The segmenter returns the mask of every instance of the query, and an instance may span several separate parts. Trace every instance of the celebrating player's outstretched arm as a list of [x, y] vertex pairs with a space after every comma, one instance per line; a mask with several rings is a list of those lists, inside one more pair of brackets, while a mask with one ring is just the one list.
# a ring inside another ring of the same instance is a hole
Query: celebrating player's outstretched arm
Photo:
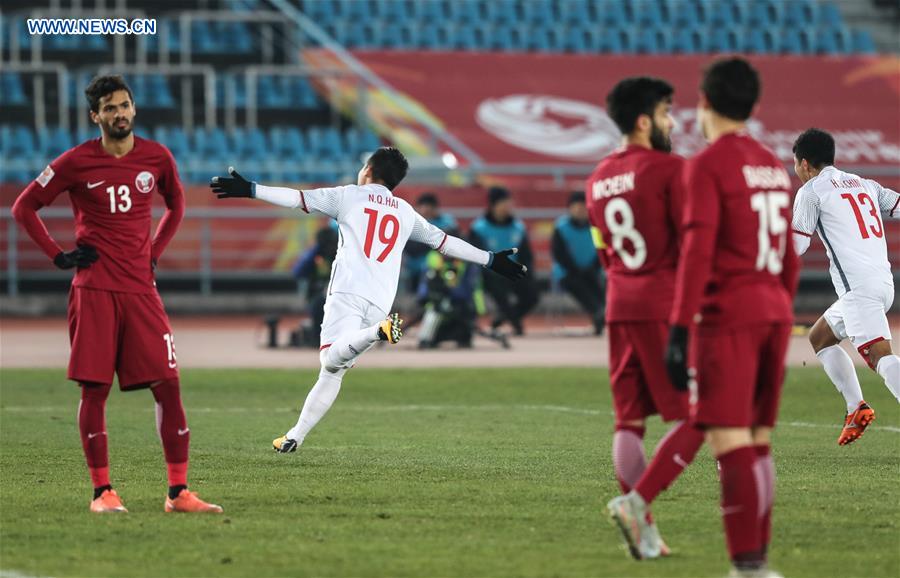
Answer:
[[373, 153], [359, 172], [356, 185], [306, 190], [261, 185], [246, 179], [229, 166], [229, 176], [211, 178], [210, 187], [218, 198], [255, 198], [286, 208], [299, 208], [308, 213], [317, 212], [335, 219], [339, 225], [340, 243], [332, 268], [320, 338], [320, 359], [322, 367], [317, 381], [308, 396], [296, 425], [284, 435], [272, 441], [274, 449], [281, 453], [293, 452], [330, 408], [338, 394], [344, 373], [354, 365], [359, 356], [380, 340], [395, 344], [402, 336], [401, 321], [396, 313], [389, 315], [397, 290], [403, 249], [409, 240], [421, 242], [447, 256], [478, 264], [496, 273], [513, 280], [525, 277], [526, 268], [511, 258], [518, 249], [512, 248], [494, 253], [481, 250], [458, 238], [448, 235], [421, 216], [405, 200], [393, 196], [393, 191], [406, 175], [408, 164], [400, 150], [384, 146]]
[[[350, 187], [329, 188], [305, 191], [283, 187], [270, 187], [245, 179], [232, 167], [228, 167], [229, 177], [212, 177], [210, 187], [218, 199], [237, 198], [254, 198], [287, 208], [301, 208], [307, 212], [316, 211], [338, 219], [338, 199], [347, 192], [342, 190]], [[413, 210], [415, 221], [409, 240], [421, 242], [452, 258], [457, 258], [481, 265], [504, 277], [515, 280], [525, 277], [528, 268], [509, 258], [518, 252], [517, 247], [495, 252], [483, 251], [463, 240], [449, 235], [430, 224]], [[312, 199], [327, 195], [333, 191], [335, 199], [315, 203]], [[392, 198], [393, 203], [401, 200]]]

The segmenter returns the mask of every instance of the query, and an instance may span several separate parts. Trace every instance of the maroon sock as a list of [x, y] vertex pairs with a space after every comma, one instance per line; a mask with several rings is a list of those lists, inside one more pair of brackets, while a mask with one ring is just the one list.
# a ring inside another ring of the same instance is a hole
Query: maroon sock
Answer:
[[187, 486], [187, 479], [188, 459], [190, 435], [181, 401], [179, 380], [175, 378], [164, 381], [151, 389], [156, 402], [157, 429], [162, 443], [167, 467], [169, 486]]
[[640, 426], [623, 425], [617, 424], [613, 440], [613, 459], [616, 477], [622, 490], [623, 494], [629, 492], [641, 476], [646, 468], [646, 459], [643, 444], [645, 428]]
[[105, 404], [111, 388], [109, 384], [92, 384], [81, 383], [81, 396], [77, 416], [78, 427], [87, 464], [94, 488], [99, 488], [109, 486], [108, 440], [105, 421]]
[[704, 440], [704, 432], [684, 422], [676, 424], [660, 442], [650, 463], [634, 487], [635, 491], [649, 504], [664, 490], [669, 487], [680, 474], [693, 460]]
[[757, 483], [760, 489], [760, 506], [759, 510], [761, 530], [761, 546], [764, 556], [767, 552], [771, 534], [771, 517], [775, 494], [775, 468], [774, 461], [771, 455], [770, 446], [766, 445], [756, 445], [755, 450], [756, 454], [755, 473], [757, 477]]
[[720, 468], [722, 518], [724, 524], [727, 544], [730, 556], [736, 567], [753, 567], [761, 565], [763, 561], [760, 538], [759, 498], [757, 486], [757, 477], [754, 472], [757, 455], [753, 446], [744, 446], [732, 450], [718, 457]]

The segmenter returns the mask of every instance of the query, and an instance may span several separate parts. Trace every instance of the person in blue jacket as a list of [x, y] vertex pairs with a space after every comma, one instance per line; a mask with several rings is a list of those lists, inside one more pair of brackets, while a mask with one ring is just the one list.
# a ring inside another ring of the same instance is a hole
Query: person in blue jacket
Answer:
[[[431, 248], [421, 243], [415, 242], [409, 242], [404, 249], [403, 264], [406, 287], [412, 292], [417, 291], [423, 276], [428, 269], [426, 260]], [[444, 231], [449, 235], [458, 236], [458, 224], [452, 215], [441, 211], [439, 200], [436, 194], [432, 192], [423, 192], [416, 201], [415, 207], [418, 213], [424, 217], [428, 222]]]
[[506, 322], [511, 325], [516, 335], [523, 335], [523, 319], [538, 303], [538, 294], [533, 275], [533, 255], [524, 222], [513, 215], [513, 203], [509, 191], [502, 187], [491, 187], [488, 192], [488, 208], [486, 214], [473, 222], [470, 233], [470, 240], [473, 245], [488, 251], [500, 250], [504, 247], [518, 247], [518, 254], [513, 258], [528, 268], [527, 277], [514, 284], [499, 276], [488, 273], [483, 278], [484, 288], [498, 307], [491, 328], [496, 329]]
[[572, 295], [592, 320], [595, 334], [601, 335], [604, 327], [605, 299], [602, 268], [593, 242], [584, 193], [576, 191], [569, 196], [566, 213], [556, 221], [551, 244], [554, 278], [568, 292]]

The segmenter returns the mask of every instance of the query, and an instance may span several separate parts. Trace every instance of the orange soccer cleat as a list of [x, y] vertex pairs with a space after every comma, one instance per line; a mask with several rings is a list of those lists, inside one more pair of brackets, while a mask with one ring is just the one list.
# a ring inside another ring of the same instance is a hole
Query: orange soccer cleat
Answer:
[[96, 513], [127, 513], [128, 511], [123, 505], [117, 493], [113, 489], [109, 489], [102, 492], [100, 496], [92, 501], [90, 505], [90, 511]]
[[837, 443], [842, 446], [852, 443], [862, 436], [867, 427], [875, 420], [875, 411], [863, 400], [854, 411], [846, 416], [845, 423]]
[[205, 502], [194, 493], [185, 488], [178, 495], [174, 500], [167, 496], [165, 503], [165, 512], [204, 513], [223, 513], [223, 509], [221, 506]]

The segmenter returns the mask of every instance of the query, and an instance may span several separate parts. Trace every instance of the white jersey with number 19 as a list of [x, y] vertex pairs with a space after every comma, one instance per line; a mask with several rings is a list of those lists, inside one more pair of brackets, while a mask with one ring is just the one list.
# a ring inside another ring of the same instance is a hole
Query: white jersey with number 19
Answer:
[[799, 190], [794, 201], [792, 228], [794, 233], [809, 238], [816, 231], [826, 248], [830, 264], [830, 272], [835, 289], [839, 297], [851, 291], [881, 286], [894, 286], [888, 255], [883, 217], [900, 218], [900, 194], [873, 181], [827, 166]]
[[340, 235], [339, 243], [327, 294], [344, 293], [360, 296], [384, 311], [390, 311], [397, 290], [403, 250], [408, 240], [419, 241], [439, 251], [447, 239], [447, 234], [429, 223], [404, 200], [394, 196], [388, 188], [380, 184], [352, 185], [301, 191], [301, 208], [307, 212], [318, 212], [334, 218], [338, 222]]

